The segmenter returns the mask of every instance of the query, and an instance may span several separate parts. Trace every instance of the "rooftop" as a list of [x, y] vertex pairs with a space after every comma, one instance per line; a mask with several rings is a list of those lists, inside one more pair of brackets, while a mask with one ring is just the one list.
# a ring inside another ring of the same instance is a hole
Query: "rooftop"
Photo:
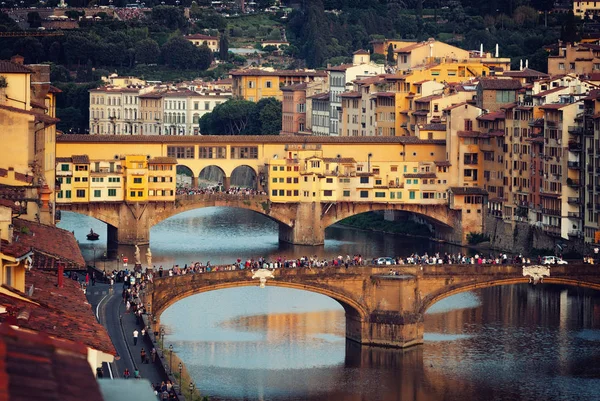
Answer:
[[450, 190], [456, 195], [488, 195], [487, 191], [481, 188], [475, 187], [451, 187]]
[[483, 90], [516, 90], [521, 89], [521, 84], [519, 80], [513, 79], [480, 79], [479, 84]]
[[517, 78], [548, 78], [549, 76], [548, 74], [528, 68], [524, 68], [523, 70], [513, 71], [506, 71], [501, 75], [505, 76]]
[[256, 69], [247, 69], [245, 70], [236, 70], [230, 71], [230, 75], [235, 76], [285, 76], [308, 77], [326, 77], [327, 73], [324, 71], [315, 71], [293, 70], [282, 70], [268, 71]]
[[32, 73], [35, 72], [31, 69], [21, 64], [6, 60], [0, 60], [0, 73]]
[[160, 144], [189, 143], [195, 144], [204, 143], [208, 144], [215, 143], [230, 143], [253, 144], [275, 143], [284, 144], [302, 144], [306, 143], [329, 144], [375, 144], [379, 143], [394, 144], [445, 144], [445, 140], [422, 140], [413, 136], [389, 137], [343, 137], [299, 136], [235, 135], [231, 136], [225, 135], [197, 136], [160, 136], [152, 135], [145, 136], [137, 135], [133, 136], [129, 135], [95, 135], [73, 134], [64, 134], [57, 136], [57, 142], [62, 143], [156, 143]]

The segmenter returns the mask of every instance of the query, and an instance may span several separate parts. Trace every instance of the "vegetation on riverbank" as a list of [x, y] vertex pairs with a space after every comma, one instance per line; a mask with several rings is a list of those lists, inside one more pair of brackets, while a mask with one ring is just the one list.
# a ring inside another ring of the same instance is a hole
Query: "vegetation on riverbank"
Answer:
[[424, 236], [429, 237], [432, 233], [428, 226], [416, 222], [411, 220], [389, 221], [385, 220], [383, 214], [375, 212], [369, 212], [349, 217], [340, 221], [339, 224], [361, 229], [396, 234], [408, 234], [416, 236]]

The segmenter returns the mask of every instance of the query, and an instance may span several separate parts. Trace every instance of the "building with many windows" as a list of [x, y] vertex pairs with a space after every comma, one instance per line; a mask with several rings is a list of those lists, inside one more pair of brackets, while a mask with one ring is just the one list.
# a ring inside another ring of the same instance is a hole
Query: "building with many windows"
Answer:
[[296, 84], [309, 82], [319, 80], [325, 80], [327, 76], [326, 72], [319, 71], [256, 69], [247, 69], [243, 70], [236, 70], [229, 72], [233, 79], [232, 88], [232, 93], [234, 97], [256, 102], [264, 98], [273, 97], [281, 101], [283, 100], [283, 93], [280, 87]]

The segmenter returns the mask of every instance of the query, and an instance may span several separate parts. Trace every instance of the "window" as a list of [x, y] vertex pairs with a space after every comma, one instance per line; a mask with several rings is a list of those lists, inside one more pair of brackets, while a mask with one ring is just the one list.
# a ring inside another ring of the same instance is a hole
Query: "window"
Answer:
[[199, 150], [199, 158], [204, 159], [225, 159], [226, 157], [226, 147], [200, 147]]
[[360, 198], [368, 198], [368, 191], [360, 191]]
[[66, 190], [65, 193], [65, 198], [70, 199], [71, 197], [71, 190]]
[[232, 146], [231, 148], [230, 157], [233, 159], [258, 159], [258, 147], [254, 146], [242, 147], [237, 147]]
[[111, 197], [115, 197], [116, 195], [116, 189], [108, 189], [108, 196]]
[[278, 179], [277, 178], [273, 178], [272, 181], [273, 183], [277, 183], [278, 181]]
[[86, 165], [76, 165], [76, 166], [75, 170], [78, 171], [86, 171], [88, 170], [88, 166]]
[[137, 194], [138, 197], [143, 197], [143, 191], [138, 191]]
[[332, 190], [324, 190], [324, 196], [327, 197], [331, 197], [332, 195]]
[[116, 183], [120, 182], [120, 177], [109, 177], [108, 180], [109, 183], [113, 182]]
[[133, 179], [133, 182], [136, 184], [141, 184], [142, 182], [142, 178], [136, 177]]
[[79, 198], [85, 198], [85, 190], [83, 189], [79, 189], [77, 190], [76, 191], [76, 197]]
[[346, 197], [350, 197], [350, 191], [348, 190], [344, 190], [343, 192], [343, 196]]
[[194, 146], [167, 146], [167, 156], [180, 159], [194, 159]]
[[563, 63], [559, 63], [559, 68], [560, 70], [564, 70], [565, 68], [565, 64]]
[[375, 192], [375, 197], [378, 198], [385, 198], [385, 192]]
[[130, 191], [130, 197], [135, 197], [136, 196], [136, 192], [134, 191]]
[[369, 182], [369, 177], [360, 177], [360, 183], [363, 184], [368, 184]]
[[279, 196], [284, 196], [285, 195], [285, 191], [283, 190], [279, 190]]
[[326, 183], [333, 183], [333, 178], [326, 178]]
[[272, 84], [271, 81], [266, 81], [265, 87], [268, 88], [272, 88]]
[[277, 190], [272, 190], [272, 196], [277, 196]]
[[61, 164], [61, 171], [69, 171], [69, 165], [67, 164]]
[[71, 184], [71, 177], [67, 177], [66, 180], [66, 184]]
[[99, 198], [97, 197], [101, 197], [101, 190], [94, 190], [94, 197]]
[[248, 88], [254, 88], [254, 83], [253, 81], [249, 81], [248, 84]]

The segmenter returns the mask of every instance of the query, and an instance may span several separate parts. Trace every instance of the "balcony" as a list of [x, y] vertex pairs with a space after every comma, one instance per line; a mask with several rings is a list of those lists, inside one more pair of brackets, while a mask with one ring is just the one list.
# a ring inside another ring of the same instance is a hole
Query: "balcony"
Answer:
[[580, 198], [576, 197], [568, 197], [567, 201], [568, 201], [569, 204], [580, 204], [581, 202]]
[[568, 168], [573, 169], [580, 169], [581, 167], [581, 166], [580, 162], [576, 161], [568, 161], [568, 165], [567, 163]]
[[567, 185], [570, 187], [574, 188], [578, 188], [582, 185], [581, 184], [580, 180], [576, 179], [567, 178]]
[[583, 238], [583, 232], [580, 230], [569, 230], [568, 235], [571, 237], [579, 238]]
[[542, 208], [541, 210], [543, 214], [555, 216], [560, 216], [560, 210], [546, 208]]
[[547, 224], [543, 224], [543, 230], [548, 233], [551, 234], [556, 235], [560, 235], [560, 227]]
[[582, 147], [581, 143], [575, 142], [569, 142], [568, 147], [569, 151], [574, 152], [580, 152], [582, 151]]
[[592, 136], [594, 135], [594, 131], [593, 127], [587, 127], [583, 130], [583, 134], [587, 136]]
[[[559, 122], [551, 120], [547, 120], [546, 122], [546, 126], [549, 127], [557, 127]], [[569, 127], [572, 128], [579, 128], [577, 127]]]
[[[583, 133], [583, 127], [579, 126], [569, 126], [568, 128], [568, 132], [572, 134], [579, 135]], [[550, 126], [552, 125], [548, 124], [551, 122], [549, 120], [547, 125]], [[555, 124], [554, 126], [556, 126]]]
[[577, 219], [580, 218], [580, 213], [578, 212], [568, 212], [568, 216], [569, 218], [573, 218]]

